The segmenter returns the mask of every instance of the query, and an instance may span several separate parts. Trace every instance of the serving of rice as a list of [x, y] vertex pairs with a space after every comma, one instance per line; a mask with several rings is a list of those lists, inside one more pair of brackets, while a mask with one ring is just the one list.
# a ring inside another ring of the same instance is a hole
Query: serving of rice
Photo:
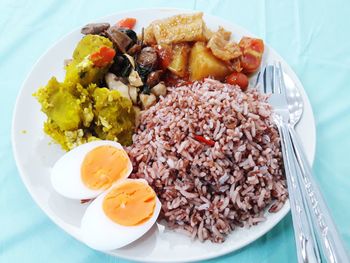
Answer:
[[[271, 119], [271, 107], [267, 102], [267, 97], [253, 89], [243, 92], [237, 87], [209, 79], [185, 86], [168, 88], [168, 95], [142, 114], [139, 127], [133, 138], [133, 145], [128, 148], [128, 152], [133, 162], [134, 168], [132, 177], [146, 179], [156, 192], [162, 204], [162, 217], [169, 227], [203, 241], [223, 242], [228, 234], [238, 226], [251, 226], [264, 220], [264, 211], [275, 212], [282, 207], [288, 196], [285, 178], [283, 174], [279, 135]], [[206, 140], [198, 140], [198, 135]]]

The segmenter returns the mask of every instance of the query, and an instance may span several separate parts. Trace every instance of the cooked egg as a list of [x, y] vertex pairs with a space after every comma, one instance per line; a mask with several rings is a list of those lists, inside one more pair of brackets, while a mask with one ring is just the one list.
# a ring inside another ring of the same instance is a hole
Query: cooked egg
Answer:
[[124, 246], [136, 240], [146, 233], [153, 225], [156, 221], [161, 208], [161, 204], [153, 190], [144, 179], [126, 179], [117, 183], [113, 187], [96, 198], [88, 207], [82, 219], [81, 228], [81, 233], [83, 241], [89, 246], [97, 250], [106, 251], [116, 249]]
[[112, 141], [94, 141], [79, 146], [70, 151], [60, 158], [55, 164], [51, 172], [51, 180], [53, 188], [60, 194], [68, 198], [77, 199], [89, 199], [94, 198], [120, 180], [127, 178], [130, 174], [132, 170], [132, 164], [127, 154], [119, 143]]

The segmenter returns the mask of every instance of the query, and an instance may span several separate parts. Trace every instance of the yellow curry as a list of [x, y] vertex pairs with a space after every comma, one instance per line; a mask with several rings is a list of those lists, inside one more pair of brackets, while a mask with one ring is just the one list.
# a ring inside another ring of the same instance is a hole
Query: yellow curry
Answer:
[[66, 74], [64, 81], [60, 83], [54, 76], [50, 79], [46, 86], [41, 87], [34, 95], [38, 100], [42, 107], [42, 111], [47, 115], [47, 119], [44, 125], [44, 131], [50, 136], [66, 150], [69, 150], [79, 145], [93, 140], [104, 139], [117, 141], [124, 145], [130, 145], [132, 142], [132, 136], [134, 128], [135, 114], [131, 100], [122, 96], [118, 91], [105, 88], [97, 87], [102, 80], [113, 60], [107, 63], [97, 63], [91, 59], [94, 54], [103, 48], [107, 49], [113, 46], [111, 41], [104, 37], [96, 35], [86, 35], [78, 44], [73, 54], [73, 58], [65, 68]]

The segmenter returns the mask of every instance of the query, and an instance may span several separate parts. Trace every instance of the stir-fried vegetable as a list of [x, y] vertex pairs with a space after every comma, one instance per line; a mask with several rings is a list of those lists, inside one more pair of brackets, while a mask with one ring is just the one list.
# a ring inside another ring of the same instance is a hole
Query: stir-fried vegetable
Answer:
[[133, 29], [136, 23], [136, 19], [134, 18], [126, 18], [124, 19], [123, 19], [119, 21], [118, 21], [116, 25], [121, 28], [124, 28]]
[[123, 55], [119, 55], [115, 56], [114, 61], [114, 62], [110, 68], [110, 72], [114, 73], [116, 75], [122, 77], [128, 77], [130, 73], [133, 68], [133, 66], [130, 61], [126, 56], [124, 53]]

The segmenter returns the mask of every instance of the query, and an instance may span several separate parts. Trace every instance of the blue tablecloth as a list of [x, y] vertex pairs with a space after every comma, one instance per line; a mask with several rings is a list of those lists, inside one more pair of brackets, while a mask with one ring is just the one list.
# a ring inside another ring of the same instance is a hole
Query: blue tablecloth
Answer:
[[[2, 0], [0, 6], [0, 158], [0, 262], [128, 262], [92, 250], [75, 240], [51, 222], [32, 200], [20, 179], [12, 154], [10, 138], [12, 113], [16, 96], [25, 77], [41, 54], [61, 37], [73, 29], [102, 16], [127, 9], [150, 7], [174, 7], [201, 10], [241, 25], [262, 38], [280, 53], [298, 74], [312, 103], [317, 125], [317, 147], [314, 171], [342, 236], [348, 248], [350, 248], [350, 211], [349, 207], [350, 191], [350, 164], [348, 154], [350, 147], [349, 131], [350, 127], [350, 50], [350, 19], [350, 2], [338, 0], [331, 1], [321, 0], [254, 0], [241, 1], [235, 0], [179, 0], [175, 1], [167, 0], [141, 1], [132, 0], [76, 1], [46, 0], [48, 1]], [[296, 256], [291, 219], [289, 214], [270, 232], [252, 244], [236, 252], [209, 262], [296, 262]]]

